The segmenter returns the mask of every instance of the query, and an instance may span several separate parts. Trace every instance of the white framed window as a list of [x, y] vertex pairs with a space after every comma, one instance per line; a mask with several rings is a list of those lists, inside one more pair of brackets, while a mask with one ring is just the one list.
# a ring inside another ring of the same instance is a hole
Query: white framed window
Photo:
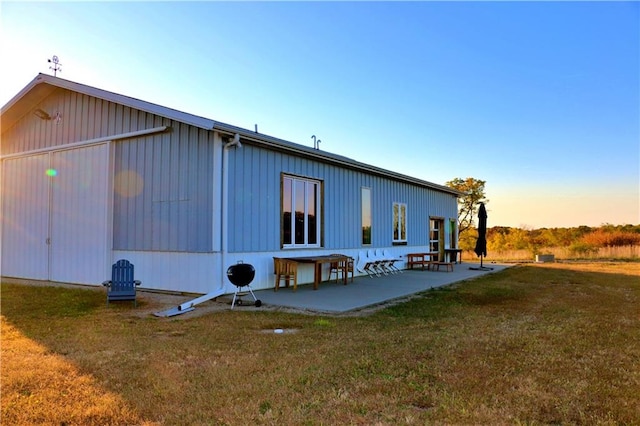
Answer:
[[407, 207], [406, 203], [393, 202], [393, 234], [392, 243], [407, 243], [407, 231], [406, 227], [407, 219]]
[[371, 199], [371, 188], [363, 187], [361, 189], [361, 205], [362, 239], [362, 245], [372, 245], [372, 222]]
[[320, 211], [321, 181], [284, 175], [282, 181], [282, 247], [286, 248], [315, 247], [320, 247], [320, 226], [321, 222]]

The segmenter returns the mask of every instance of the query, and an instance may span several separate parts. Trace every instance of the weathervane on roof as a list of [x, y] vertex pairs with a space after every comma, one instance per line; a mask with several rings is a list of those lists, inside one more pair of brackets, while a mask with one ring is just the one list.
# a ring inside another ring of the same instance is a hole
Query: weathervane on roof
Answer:
[[52, 55], [54, 56], [50, 59], [48, 59], [48, 62], [53, 64], [53, 66], [51, 66], [48, 68], [54, 71], [54, 78], [59, 70], [61, 73], [61, 64], [59, 63], [59, 59], [56, 55]]

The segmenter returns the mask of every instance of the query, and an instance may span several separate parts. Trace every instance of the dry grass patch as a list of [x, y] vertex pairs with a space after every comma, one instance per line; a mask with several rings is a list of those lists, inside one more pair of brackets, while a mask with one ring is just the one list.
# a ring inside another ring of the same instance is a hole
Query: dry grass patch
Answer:
[[[129, 416], [168, 425], [199, 424], [419, 424], [432, 423], [463, 424], [634, 424], [640, 416], [636, 395], [640, 394], [640, 292], [638, 264], [549, 264], [518, 267], [424, 295], [365, 317], [317, 317], [270, 311], [229, 310], [184, 320], [139, 317], [130, 305], [105, 306], [102, 292], [53, 289], [13, 285], [2, 285], [2, 313], [13, 328], [37, 343], [44, 351], [76, 367], [79, 375], [92, 377], [94, 386], [126, 403], [120, 424], [131, 424]], [[4, 398], [17, 398], [19, 380], [39, 386], [37, 376], [5, 377], [5, 333], [2, 339], [3, 421], [6, 414]], [[277, 328], [297, 331], [283, 334], [264, 333]]]
[[2, 411], [1, 424], [13, 425], [51, 424], [64, 425], [149, 424], [153, 423], [143, 421], [120, 395], [106, 390], [91, 376], [80, 372], [76, 366], [59, 354], [51, 353], [48, 349], [26, 337], [17, 329], [8, 323], [1, 316], [2, 356], [2, 366], [1, 370], [2, 394], [1, 399]]

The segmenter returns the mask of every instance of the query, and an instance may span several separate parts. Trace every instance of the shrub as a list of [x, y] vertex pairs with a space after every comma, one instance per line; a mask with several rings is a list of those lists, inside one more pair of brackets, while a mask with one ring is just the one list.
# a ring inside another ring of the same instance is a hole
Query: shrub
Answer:
[[569, 248], [570, 254], [578, 256], [583, 256], [592, 255], [598, 252], [598, 247], [591, 244], [586, 243], [582, 241], [579, 241], [572, 244]]
[[640, 245], [640, 234], [632, 232], [617, 231], [607, 232], [601, 229], [599, 229], [583, 236], [580, 240], [581, 243], [597, 247], [612, 247], [625, 246]]

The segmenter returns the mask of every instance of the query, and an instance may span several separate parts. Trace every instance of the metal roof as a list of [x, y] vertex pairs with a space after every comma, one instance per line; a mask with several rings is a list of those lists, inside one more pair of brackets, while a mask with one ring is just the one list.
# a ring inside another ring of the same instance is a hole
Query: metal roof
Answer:
[[314, 159], [320, 161], [417, 185], [448, 193], [458, 197], [464, 195], [455, 189], [359, 162], [353, 159], [277, 138], [239, 127], [198, 116], [137, 99], [52, 76], [40, 73], [5, 105], [1, 108], [1, 123], [3, 128], [9, 128], [57, 88], [61, 88], [101, 99], [191, 125], [200, 128], [230, 135], [239, 134], [243, 143], [249, 143]]

